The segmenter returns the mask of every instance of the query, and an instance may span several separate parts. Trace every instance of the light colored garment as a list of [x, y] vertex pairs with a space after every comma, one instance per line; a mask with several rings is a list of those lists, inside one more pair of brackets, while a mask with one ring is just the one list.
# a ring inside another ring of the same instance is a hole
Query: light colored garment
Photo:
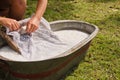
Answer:
[[[62, 48], [65, 48], [65, 44], [62, 43], [59, 39], [52, 31], [48, 22], [43, 18], [42, 17], [38, 30], [37, 30], [30, 35], [26, 34], [25, 32], [25, 28], [21, 28], [21, 29], [17, 31], [9, 32], [9, 30], [7, 30], [7, 34], [13, 36], [13, 41], [16, 43], [20, 50], [21, 54], [25, 57], [29, 59], [37, 58], [39, 58], [37, 59], [42, 58], [42, 56], [44, 56], [48, 57], [52, 55], [50, 54], [49, 56], [48, 54], [50, 50], [53, 51], [55, 51], [57, 49], [62, 50]], [[25, 22], [25, 19], [22, 23], [21, 21], [21, 25], [23, 23], [24, 25], [26, 21], [27, 23], [27, 19]], [[44, 55], [40, 55], [39, 53], [42, 53], [43, 51]], [[57, 54], [52, 54], [55, 55]]]

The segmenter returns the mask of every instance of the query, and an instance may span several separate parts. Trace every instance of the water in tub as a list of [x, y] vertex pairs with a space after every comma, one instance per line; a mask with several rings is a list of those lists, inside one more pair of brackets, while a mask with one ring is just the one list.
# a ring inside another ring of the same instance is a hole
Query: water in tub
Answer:
[[[17, 53], [7, 46], [0, 49], [0, 56], [4, 57], [10, 60], [17, 61], [38, 61], [52, 58], [65, 52], [83, 40], [89, 36], [89, 35], [79, 30], [75, 30], [71, 29], [72, 30], [68, 29], [70, 30], [61, 30], [53, 32], [50, 29], [46, 30], [43, 28], [45, 27], [44, 25], [42, 29], [42, 26], [40, 26], [38, 30], [32, 34], [32, 37], [31, 37], [33, 41], [34, 45], [32, 45], [32, 47], [34, 46], [34, 48], [32, 52], [29, 57], [27, 57], [23, 55], [21, 55]], [[49, 30], [51, 31], [48, 31]]]

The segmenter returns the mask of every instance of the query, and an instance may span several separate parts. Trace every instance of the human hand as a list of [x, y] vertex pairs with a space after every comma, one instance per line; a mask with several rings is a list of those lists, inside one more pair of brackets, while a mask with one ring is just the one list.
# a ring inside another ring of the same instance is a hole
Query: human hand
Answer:
[[2, 17], [1, 19], [0, 17], [0, 24], [4, 26], [9, 28], [11, 30], [9, 31], [14, 31], [19, 29], [20, 28], [20, 24], [14, 19], [6, 18]]
[[9, 28], [11, 30], [9, 31], [14, 31], [19, 29], [20, 28], [20, 24], [14, 19], [6, 18], [2, 17], [1, 19], [0, 17], [0, 24], [4, 26]]
[[33, 16], [27, 23], [27, 26], [26, 31], [28, 34], [33, 32], [38, 29], [40, 22], [40, 21], [37, 17]]

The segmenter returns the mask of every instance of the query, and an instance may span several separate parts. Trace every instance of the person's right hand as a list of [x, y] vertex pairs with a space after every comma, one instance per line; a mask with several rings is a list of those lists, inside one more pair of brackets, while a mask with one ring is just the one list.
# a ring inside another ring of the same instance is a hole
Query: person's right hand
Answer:
[[14, 31], [19, 29], [20, 28], [20, 24], [14, 19], [7, 18], [1, 17], [0, 18], [0, 24], [4, 26], [9, 28], [11, 30], [9, 31]]

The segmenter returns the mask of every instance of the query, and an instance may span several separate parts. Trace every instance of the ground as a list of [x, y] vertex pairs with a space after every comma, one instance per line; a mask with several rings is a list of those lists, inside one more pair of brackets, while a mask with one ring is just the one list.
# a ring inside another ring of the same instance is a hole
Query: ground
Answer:
[[[70, 71], [66, 76], [64, 80], [120, 80], [120, 1], [118, 0], [48, 0], [48, 4], [47, 9], [44, 15], [44, 16], [48, 21], [61, 20], [76, 20], [88, 22], [96, 25], [99, 27], [99, 32], [92, 42], [92, 43], [85, 58], [79, 65], [79, 66]], [[37, 0], [28, 0], [28, 5], [26, 15], [25, 17], [28, 17], [33, 14], [33, 11], [35, 11], [35, 5]]]

